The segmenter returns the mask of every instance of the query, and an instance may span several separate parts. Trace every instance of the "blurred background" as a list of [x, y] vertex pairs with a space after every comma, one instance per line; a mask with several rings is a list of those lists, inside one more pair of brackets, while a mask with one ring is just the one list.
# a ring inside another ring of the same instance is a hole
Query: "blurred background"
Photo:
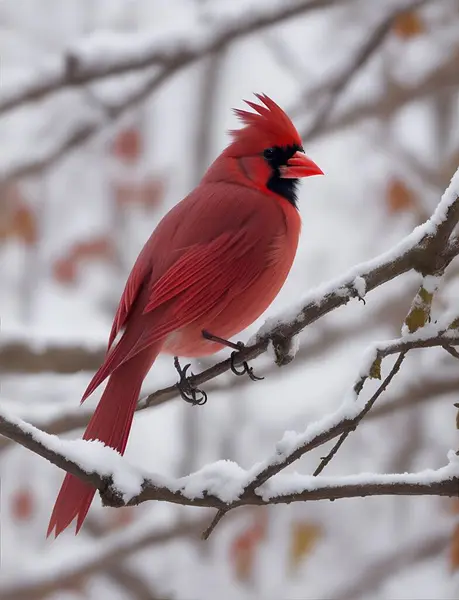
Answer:
[[[288, 111], [303, 136], [305, 150], [327, 175], [302, 182], [300, 198], [303, 232], [297, 260], [285, 287], [267, 315], [295, 301], [315, 286], [388, 249], [431, 213], [459, 163], [459, 3], [455, 0], [368, 2], [364, 0], [231, 0], [0, 0], [1, 101], [27, 96], [28, 81], [45, 81], [69, 47], [78, 47], [108, 67], [137, 46], [164, 48], [163, 59], [145, 69], [75, 87], [63, 87], [0, 107], [0, 195], [1, 403], [28, 421], [67, 438], [78, 438], [98, 395], [79, 408], [79, 398], [102, 359], [115, 307], [134, 259], [160, 218], [198, 182], [210, 162], [228, 142], [227, 130], [238, 125], [231, 110], [254, 92], [265, 92]], [[44, 540], [49, 516], [63, 473], [44, 460], [0, 438], [1, 513], [1, 596], [3, 600], [42, 599], [222, 600], [283, 599], [451, 599], [459, 597], [459, 504], [450, 499], [389, 497], [241, 509], [227, 515], [207, 543], [199, 540], [214, 511], [150, 503], [131, 509], [103, 509], [97, 498], [79, 537], [67, 530], [57, 541]], [[280, 370], [266, 357], [255, 361], [256, 373], [266, 375], [261, 383], [226, 375], [207, 384], [208, 403], [195, 409], [177, 398], [137, 414], [127, 452], [128, 459], [145, 469], [178, 477], [224, 457], [247, 467], [267, 456], [286, 429], [301, 431], [307, 424], [336, 409], [356, 377], [363, 352], [371, 341], [397, 337], [420, 280], [411, 273], [372, 292], [363, 303], [353, 302], [306, 328], [295, 362]], [[410, 352], [398, 377], [380, 403], [345, 444], [326, 474], [416, 471], [445, 465], [447, 449], [456, 447], [455, 412], [459, 382], [458, 361], [439, 348]], [[453, 261], [435, 298], [434, 313], [453, 308], [459, 297], [459, 265]], [[145, 394], [177, 380], [171, 357], [160, 357], [145, 382]], [[311, 474], [325, 450], [321, 449], [292, 466], [296, 470]], [[218, 360], [218, 356], [192, 364], [195, 372]], [[240, 338], [246, 340], [263, 323], [265, 316]], [[208, 52], [206, 41], [218, 40]]]

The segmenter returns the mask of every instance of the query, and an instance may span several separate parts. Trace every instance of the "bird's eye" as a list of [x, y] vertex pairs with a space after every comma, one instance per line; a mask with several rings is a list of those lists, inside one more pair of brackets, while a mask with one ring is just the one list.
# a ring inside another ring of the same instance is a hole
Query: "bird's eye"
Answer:
[[274, 148], [268, 148], [264, 150], [263, 154], [264, 158], [268, 160], [272, 158], [274, 155]]

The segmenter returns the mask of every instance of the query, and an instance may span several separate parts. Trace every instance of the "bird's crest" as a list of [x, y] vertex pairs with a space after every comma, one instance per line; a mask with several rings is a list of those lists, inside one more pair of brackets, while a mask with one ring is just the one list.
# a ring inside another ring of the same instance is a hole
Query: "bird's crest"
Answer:
[[255, 94], [261, 104], [245, 100], [246, 104], [256, 112], [251, 112], [240, 109], [234, 109], [235, 113], [245, 126], [241, 129], [229, 131], [233, 138], [233, 142], [230, 147], [236, 152], [242, 154], [254, 152], [260, 152], [267, 148], [275, 145], [278, 146], [303, 145], [299, 134], [289, 117], [271, 98], [264, 94]]

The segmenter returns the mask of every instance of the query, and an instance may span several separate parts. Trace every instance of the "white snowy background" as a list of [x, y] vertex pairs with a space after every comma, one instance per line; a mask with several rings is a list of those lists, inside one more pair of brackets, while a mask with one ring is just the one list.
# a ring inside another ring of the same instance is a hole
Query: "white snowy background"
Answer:
[[[238, 126], [232, 110], [257, 91], [268, 94], [291, 114], [300, 131], [307, 132], [305, 150], [326, 174], [302, 182], [300, 200], [303, 229], [297, 258], [286, 285], [266, 315], [240, 336], [246, 342], [268, 317], [291, 305], [311, 289], [390, 248], [432, 213], [459, 163], [459, 7], [456, 1], [426, 2], [395, 22], [365, 64], [353, 69], [359, 50], [374, 30], [397, 7], [417, 4], [403, 0], [380, 3], [345, 0], [256, 31], [170, 75], [141, 105], [112, 120], [110, 110], [142, 84], [145, 73], [138, 72], [62, 91], [0, 115], [0, 264], [1, 346], [78, 348], [84, 351], [103, 350], [120, 293], [134, 258], [162, 215], [195, 185], [209, 163], [228, 143], [227, 130]], [[215, 511], [149, 502], [132, 509], [103, 509], [97, 497], [79, 537], [68, 531], [55, 540], [44, 539], [50, 512], [64, 473], [21, 447], [6, 443], [0, 447], [1, 505], [1, 589], [5, 599], [45, 598], [222, 600], [347, 598], [452, 599], [459, 596], [458, 559], [453, 557], [458, 506], [452, 499], [389, 497], [315, 502], [238, 509], [226, 516], [206, 543], [199, 537]], [[255, 383], [224, 374], [204, 407], [190, 407], [178, 398], [136, 415], [126, 455], [130, 463], [169, 478], [186, 475], [220, 459], [230, 459], [246, 469], [269, 456], [286, 430], [300, 431], [337, 408], [358, 374], [366, 348], [372, 341], [397, 338], [420, 280], [411, 273], [375, 290], [362, 302], [353, 301], [308, 327], [300, 337], [300, 350], [294, 362], [279, 370], [266, 355], [253, 363], [266, 380]], [[296, 2], [240, 0], [0, 0], [0, 103], [32, 81], [54, 74], [59, 57], [70, 47], [100, 64], [144, 48], [200, 48], [221, 26]], [[459, 362], [439, 348], [413, 351], [381, 401], [392, 406], [383, 416], [369, 416], [347, 440], [325, 475], [414, 472], [444, 467], [449, 449], [458, 447], [453, 403], [458, 401]], [[91, 373], [55, 374], [51, 366], [39, 373], [22, 373], [20, 351], [14, 363], [1, 364], [0, 406], [39, 426], [55, 415], [75, 414]], [[458, 261], [450, 266], [434, 299], [434, 315], [457, 308], [459, 297]], [[173, 383], [176, 378], [171, 357], [160, 357], [145, 382], [145, 393]], [[113, 144], [128, 132], [141, 139], [141, 150], [134, 164], [115, 155]], [[69, 151], [62, 150], [66, 138], [85, 124], [97, 125], [98, 133]], [[320, 448], [292, 466], [300, 473], [312, 474], [325, 450]], [[151, 182], [149, 206], [133, 198], [133, 188]], [[128, 190], [126, 203], [116, 204], [114, 190], [122, 183]], [[220, 357], [192, 363], [195, 373]], [[336, 102], [324, 119], [320, 116], [331, 96]], [[73, 429], [62, 437], [75, 440], [82, 432]], [[341, 76], [346, 80], [342, 90], [332, 86]]]

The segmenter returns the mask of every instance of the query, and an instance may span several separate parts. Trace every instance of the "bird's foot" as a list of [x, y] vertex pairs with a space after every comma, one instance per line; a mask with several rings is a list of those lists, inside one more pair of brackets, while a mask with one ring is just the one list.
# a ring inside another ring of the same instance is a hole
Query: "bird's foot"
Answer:
[[187, 372], [191, 365], [192, 364], [187, 364], [182, 369], [178, 357], [174, 357], [174, 365], [179, 375], [180, 379], [176, 385], [183, 400], [195, 406], [203, 406], [207, 401], [207, 394], [202, 390], [191, 385], [188, 377]]
[[235, 375], [240, 376], [247, 374], [252, 381], [259, 381], [264, 379], [264, 377], [259, 377], [254, 374], [253, 368], [248, 365], [247, 361], [242, 362], [242, 369], [238, 370], [235, 364], [234, 364], [237, 353], [245, 347], [244, 342], [239, 342], [235, 343], [220, 337], [212, 334], [206, 330], [202, 330], [202, 334], [205, 339], [219, 343], [226, 346], [235, 349], [231, 354], [231, 370]]

